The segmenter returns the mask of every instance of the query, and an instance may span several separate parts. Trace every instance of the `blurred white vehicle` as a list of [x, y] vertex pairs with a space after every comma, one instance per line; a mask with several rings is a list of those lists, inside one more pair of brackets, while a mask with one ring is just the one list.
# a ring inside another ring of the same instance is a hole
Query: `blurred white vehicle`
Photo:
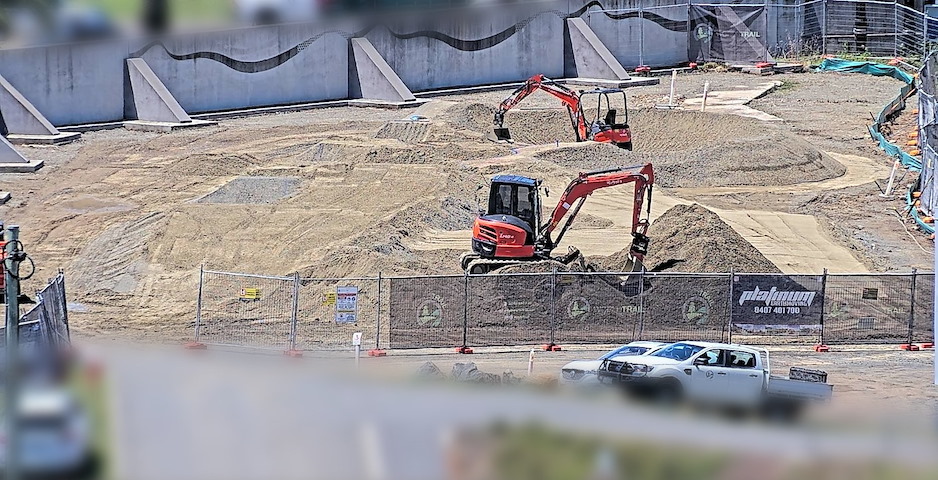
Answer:
[[268, 25], [281, 23], [311, 21], [317, 18], [320, 11], [320, 0], [235, 0], [235, 6], [238, 17], [242, 22], [252, 25]]
[[[30, 477], [65, 476], [64, 478], [85, 478], [93, 475], [95, 456], [93, 452], [89, 420], [85, 412], [71, 393], [64, 389], [56, 387], [33, 388], [23, 390], [18, 409], [19, 421], [19, 449], [18, 460], [21, 471]], [[6, 464], [6, 448], [1, 448], [0, 453], [0, 467]], [[5, 444], [6, 437], [0, 437]], [[6, 431], [6, 424], [1, 427]]]
[[561, 384], [574, 384], [578, 385], [589, 384], [599, 384], [596, 372], [606, 359], [619, 356], [629, 356], [646, 355], [659, 350], [668, 344], [659, 342], [647, 341], [636, 341], [623, 345], [609, 352], [594, 360], [577, 360], [564, 365], [561, 370], [560, 381]]

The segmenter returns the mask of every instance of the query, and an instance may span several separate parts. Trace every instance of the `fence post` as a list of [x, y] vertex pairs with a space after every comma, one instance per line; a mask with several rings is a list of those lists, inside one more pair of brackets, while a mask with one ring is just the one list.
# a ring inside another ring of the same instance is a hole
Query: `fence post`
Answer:
[[199, 274], [199, 280], [196, 313], [196, 317], [194, 339], [194, 344], [199, 344], [200, 338], [201, 316], [202, 310], [203, 294], [204, 272], [204, 265], [200, 265]]
[[645, 41], [644, 36], [644, 8], [643, 6], [644, 2], [639, 2], [639, 26], [640, 30], [639, 55], [639, 66], [645, 66], [644, 53], [644, 45]]
[[[769, 19], [770, 15], [769, 10], [770, 9], [769, 0], [764, 0], [764, 14], [765, 18], [763, 32], [764, 57], [763, 59], [764, 63], [769, 61], [769, 39], [768, 35], [769, 27]], [[776, 33], [777, 31], [777, 17], [776, 19]]]
[[376, 321], [376, 327], [375, 350], [380, 350], [380, 328], [382, 308], [381, 309], [382, 301], [382, 274], [379, 270], [377, 278], [377, 292]]
[[826, 287], [828, 276], [828, 271], [825, 267], [822, 274], [821, 291], [821, 300], [820, 323], [821, 327], [819, 341], [817, 342], [821, 345], [825, 345], [825, 318], [827, 297], [826, 296]]
[[822, 36], [821, 54], [824, 55], [827, 53], [827, 25], [828, 17], [827, 0], [821, 0], [821, 11], [823, 19], [821, 23], [821, 38]]
[[922, 16], [922, 25], [923, 29], [922, 44], [922, 53], [923, 63], [928, 54], [928, 34], [927, 36], [928, 20], [927, 22], [928, 16], [923, 13]]
[[[729, 276], [729, 285], [727, 303], [727, 322], [725, 326], [727, 333], [727, 342], [732, 344], [733, 312], [734, 282], [735, 276], [735, 268], [731, 268]], [[723, 335], [721, 331], [721, 342], [723, 339]]]
[[917, 273], [917, 269], [913, 268], [911, 278], [911, 288], [910, 297], [911, 301], [910, 305], [909, 314], [908, 339], [907, 344], [911, 345], [913, 341], [914, 318], [915, 314], [916, 289]]
[[296, 349], [296, 339], [298, 315], [298, 304], [300, 284], [300, 276], [299, 272], [294, 272], [291, 317], [290, 344], [289, 351], [293, 353]]
[[646, 272], [644, 268], [640, 269], [639, 284], [639, 325], [638, 334], [637, 338], [633, 338], [633, 340], [641, 340], [643, 337], [644, 324], [645, 316], [645, 309], [644, 284], [645, 282], [644, 277]]
[[899, 31], [899, 22], [898, 18], [899, 12], [899, 8], [898, 3], [894, 3], [894, 58], [899, 56], [898, 55]]
[[556, 326], [555, 317], [556, 312], [555, 307], [556, 285], [556, 276], [557, 270], [556, 266], [553, 265], [550, 280], [550, 315], [549, 320], [550, 332], [550, 336], [548, 344], [548, 348], [555, 345], [555, 330]]
[[463, 336], [462, 347], [464, 348], [468, 347], [468, 332], [469, 310], [469, 284], [468, 282], [469, 276], [467, 272], [464, 275], [464, 311], [463, 332]]

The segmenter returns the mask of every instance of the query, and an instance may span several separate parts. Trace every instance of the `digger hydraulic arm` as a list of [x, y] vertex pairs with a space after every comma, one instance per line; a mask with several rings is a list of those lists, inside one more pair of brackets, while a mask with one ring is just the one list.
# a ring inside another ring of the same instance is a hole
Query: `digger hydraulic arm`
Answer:
[[502, 101], [495, 115], [495, 126], [500, 129], [503, 125], [505, 112], [518, 105], [525, 98], [539, 89], [544, 91], [558, 98], [567, 108], [577, 136], [577, 141], [582, 141], [586, 139], [588, 134], [588, 129], [582, 114], [580, 97], [576, 92], [557, 83], [540, 73], [531, 77], [520, 87], [512, 93], [509, 97]]
[[[598, 189], [634, 182], [634, 199], [632, 217], [632, 233], [644, 236], [649, 225], [648, 218], [641, 219], [642, 209], [647, 191], [647, 213], [650, 215], [652, 189], [654, 182], [654, 174], [652, 164], [648, 164], [629, 167], [619, 167], [582, 173], [567, 186], [557, 205], [552, 212], [548, 223], [543, 226], [541, 230], [552, 245], [558, 244], [567, 230], [572, 224], [580, 208], [588, 196]], [[550, 242], [550, 236], [569, 211], [570, 213], [555, 241]]]

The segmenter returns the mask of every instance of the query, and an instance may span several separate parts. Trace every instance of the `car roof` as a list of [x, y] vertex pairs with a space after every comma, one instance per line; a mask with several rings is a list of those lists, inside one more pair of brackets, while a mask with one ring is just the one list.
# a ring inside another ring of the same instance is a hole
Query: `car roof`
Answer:
[[734, 344], [714, 342], [694, 341], [682, 341], [674, 343], [681, 343], [708, 348], [734, 349], [738, 349], [749, 350], [755, 352], [759, 352], [761, 349], [754, 347], [738, 344]]
[[622, 346], [632, 346], [652, 348], [661, 346], [667, 344], [663, 342], [651, 341], [634, 341]]

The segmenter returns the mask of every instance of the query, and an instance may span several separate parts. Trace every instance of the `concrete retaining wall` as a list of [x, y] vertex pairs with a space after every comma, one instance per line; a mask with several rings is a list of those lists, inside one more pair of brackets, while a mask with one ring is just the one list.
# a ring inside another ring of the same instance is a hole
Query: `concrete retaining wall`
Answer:
[[[676, 65], [688, 61], [687, 4], [675, 5], [675, 0], [571, 0], [563, 1], [469, 9], [455, 14], [385, 19], [386, 26], [368, 26], [360, 24], [287, 25], [172, 36], [159, 41], [129, 40], [93, 44], [56, 46], [0, 51], [0, 73], [56, 126], [125, 120], [131, 97], [125, 59], [142, 57], [187, 113], [194, 113], [350, 98], [349, 38], [363, 35], [411, 91], [518, 81], [537, 73], [562, 78], [570, 68], [570, 58], [565, 53], [565, 25], [568, 18], [582, 18], [623, 67], [632, 68], [641, 64], [657, 67]], [[787, 34], [798, 19], [789, 15], [772, 25], [772, 36]]]

